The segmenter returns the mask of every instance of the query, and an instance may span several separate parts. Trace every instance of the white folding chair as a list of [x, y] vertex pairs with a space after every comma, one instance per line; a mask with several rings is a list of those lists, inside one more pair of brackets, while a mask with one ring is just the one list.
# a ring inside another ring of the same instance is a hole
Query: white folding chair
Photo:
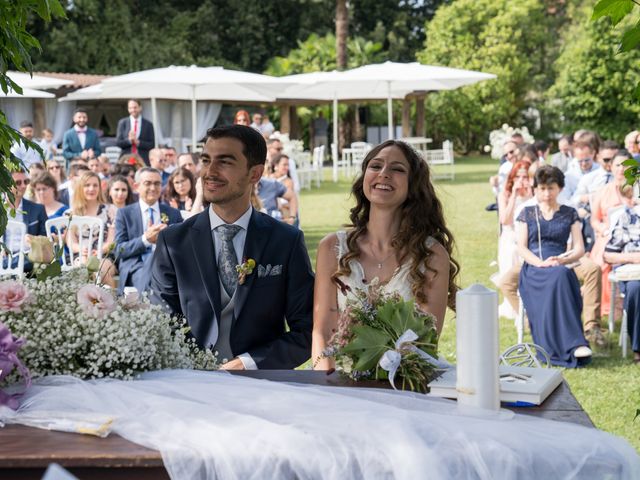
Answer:
[[313, 172], [312, 177], [315, 177], [316, 185], [319, 189], [322, 181], [322, 172], [325, 153], [325, 145], [323, 145], [314, 148], [313, 153], [312, 168]]
[[82, 252], [86, 249], [90, 255], [93, 248], [94, 238], [98, 240], [96, 255], [98, 259], [102, 259], [102, 253], [104, 229], [104, 223], [100, 218], [84, 216], [73, 216], [69, 223], [69, 230], [74, 232], [78, 239], [78, 252], [74, 253], [72, 248], [69, 248], [70, 260], [70, 265], [75, 266], [83, 263]]
[[117, 163], [117, 162], [120, 157], [122, 153], [122, 149], [120, 147], [116, 146], [110, 146], [105, 148], [105, 154], [109, 159], [110, 163], [114, 164]]
[[[27, 231], [26, 225], [23, 222], [8, 220], [6, 230], [2, 240], [8, 248], [15, 250], [17, 246], [17, 253], [10, 253], [6, 255], [3, 253], [0, 257], [0, 275], [16, 275], [21, 276], [24, 272], [24, 261], [25, 239]], [[12, 267], [13, 260], [17, 254], [18, 261], [15, 267]]]
[[65, 215], [47, 220], [45, 224], [46, 233], [48, 238], [63, 251], [61, 258], [61, 266], [62, 270], [69, 270], [71, 267], [64, 252], [66, 244], [65, 243], [65, 235], [69, 225], [69, 217]]
[[[610, 300], [609, 325], [609, 332], [613, 333], [615, 326], [615, 302], [617, 295], [617, 289], [619, 281], [616, 276], [615, 272], [611, 272], [608, 277], [611, 287]], [[626, 309], [623, 309], [622, 318], [621, 329], [618, 343], [622, 350], [622, 357], [626, 359], [628, 346], [628, 335], [627, 328], [628, 318]], [[620, 293], [620, 297], [624, 299], [624, 294]]]

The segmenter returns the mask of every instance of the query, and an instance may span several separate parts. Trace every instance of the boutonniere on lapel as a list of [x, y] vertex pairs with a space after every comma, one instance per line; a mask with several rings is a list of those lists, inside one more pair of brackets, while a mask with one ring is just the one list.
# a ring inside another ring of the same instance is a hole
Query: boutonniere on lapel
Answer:
[[246, 279], [246, 275], [251, 275], [256, 265], [255, 259], [250, 258], [245, 260], [242, 264], [236, 266], [236, 270], [238, 274], [238, 284], [243, 285]]
[[168, 224], [169, 222], [169, 216], [165, 213], [161, 213], [160, 218], [162, 223], [164, 224]]

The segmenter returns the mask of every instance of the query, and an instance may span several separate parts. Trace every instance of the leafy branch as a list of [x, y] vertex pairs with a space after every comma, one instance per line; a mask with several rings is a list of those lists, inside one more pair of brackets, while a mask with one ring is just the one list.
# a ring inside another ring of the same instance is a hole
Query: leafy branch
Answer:
[[[27, 18], [33, 13], [48, 23], [54, 17], [66, 18], [65, 12], [59, 0], [5, 0], [0, 3], [0, 89], [6, 94], [12, 91], [22, 95], [22, 88], [7, 75], [9, 68], [31, 73], [33, 69], [30, 52], [34, 50], [41, 50], [40, 44], [37, 39], [26, 30]], [[11, 172], [19, 170], [22, 166], [22, 162], [10, 153], [11, 148], [14, 143], [22, 143], [27, 149], [34, 149], [44, 157], [42, 150], [37, 144], [26, 139], [8, 124], [6, 115], [0, 110], [0, 194], [4, 193], [3, 200], [0, 204], [0, 235], [4, 234], [7, 221], [7, 210], [14, 199], [12, 192], [13, 183]]]

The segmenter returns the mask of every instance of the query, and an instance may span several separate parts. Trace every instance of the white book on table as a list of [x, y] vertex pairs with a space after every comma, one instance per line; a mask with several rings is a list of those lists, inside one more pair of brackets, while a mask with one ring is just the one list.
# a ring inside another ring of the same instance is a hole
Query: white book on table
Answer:
[[[524, 402], [539, 405], [561, 384], [563, 379], [561, 371], [557, 369], [508, 366], [499, 365], [500, 383], [500, 402]], [[456, 381], [456, 369], [452, 368], [446, 371], [440, 376], [428, 384], [430, 391], [430, 395], [447, 398], [457, 398]]]

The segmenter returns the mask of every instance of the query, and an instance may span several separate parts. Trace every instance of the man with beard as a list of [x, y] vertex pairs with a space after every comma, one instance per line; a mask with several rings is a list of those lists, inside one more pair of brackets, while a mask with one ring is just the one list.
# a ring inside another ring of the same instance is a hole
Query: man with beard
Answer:
[[217, 351], [219, 360], [227, 360], [222, 369], [289, 369], [297, 367], [309, 358], [312, 326], [313, 274], [301, 231], [257, 211], [251, 205], [251, 193], [262, 176], [267, 145], [259, 132], [242, 124], [209, 129], [201, 160], [200, 174], [205, 200], [211, 204], [208, 209], [178, 225], [160, 232], [153, 260], [151, 288], [153, 302], [167, 306], [172, 313], [185, 317], [199, 346]]

